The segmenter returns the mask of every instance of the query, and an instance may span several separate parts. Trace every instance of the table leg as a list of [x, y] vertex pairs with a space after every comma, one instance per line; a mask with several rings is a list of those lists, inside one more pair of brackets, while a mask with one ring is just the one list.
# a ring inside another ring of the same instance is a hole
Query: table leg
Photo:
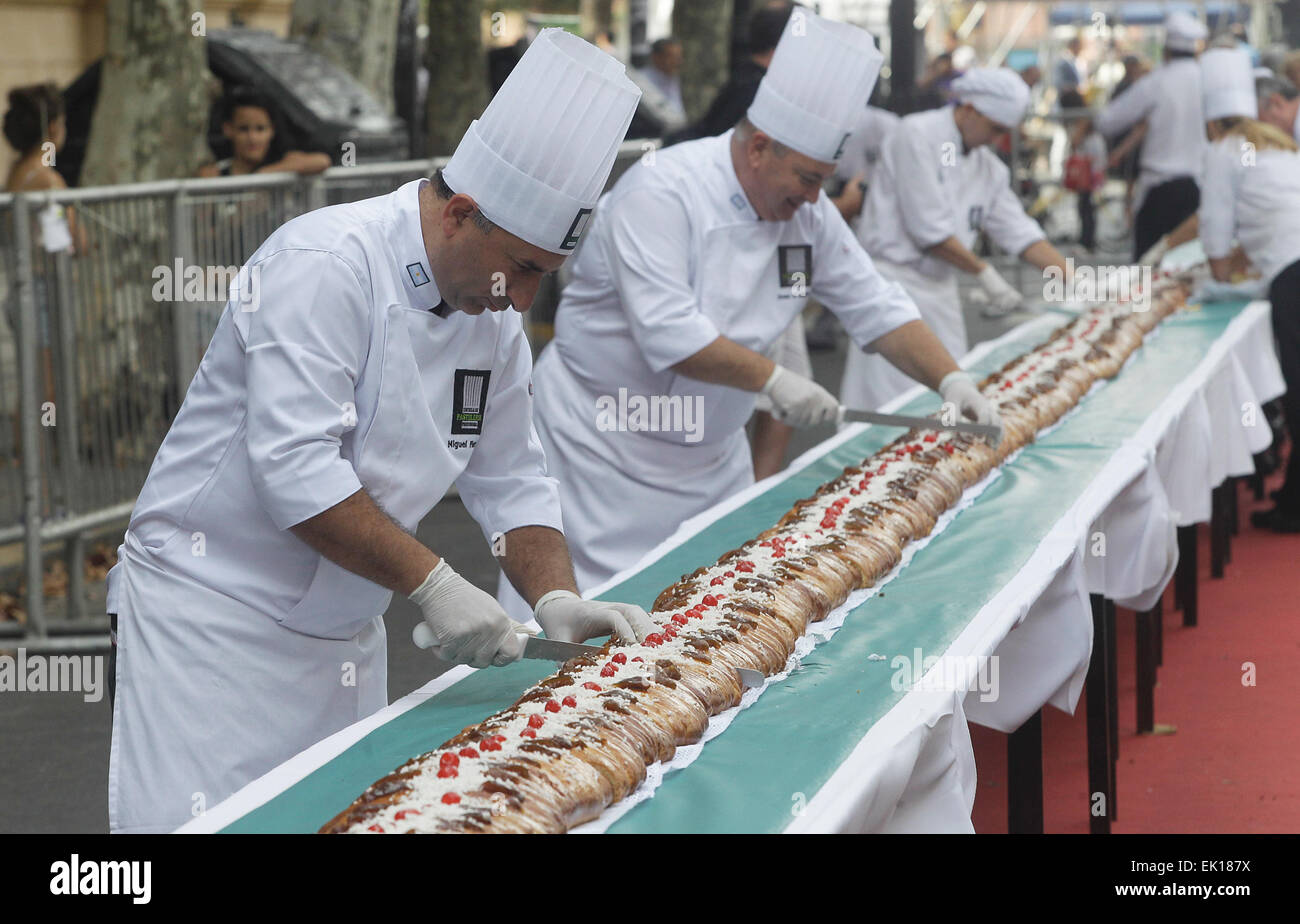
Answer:
[[1178, 595], [1179, 607], [1183, 612], [1183, 624], [1187, 627], [1197, 626], [1198, 612], [1197, 574], [1198, 570], [1197, 523], [1188, 526], [1178, 527], [1177, 532], [1180, 556], [1176, 577], [1180, 591]]
[[1112, 821], [1117, 820], [1117, 787], [1116, 774], [1119, 755], [1119, 731], [1117, 634], [1117, 609], [1113, 601], [1104, 598], [1104, 611], [1106, 626], [1108, 698], [1108, 722], [1110, 741], [1110, 760], [1109, 777], [1110, 787], [1109, 814]]
[[1137, 687], [1136, 692], [1137, 734], [1149, 733], [1154, 730], [1154, 688], [1156, 680], [1156, 661], [1155, 626], [1160, 617], [1160, 606], [1158, 602], [1151, 610], [1136, 613], [1135, 621], [1136, 631], [1136, 667]]
[[1214, 580], [1223, 578], [1228, 536], [1226, 485], [1220, 485], [1212, 490], [1210, 535], [1211, 549], [1211, 576]]
[[1088, 803], [1090, 834], [1110, 834], [1110, 817], [1109, 808], [1112, 794], [1108, 696], [1106, 623], [1102, 596], [1090, 595], [1093, 626], [1093, 642], [1086, 682], [1087, 757], [1089, 788]]
[[1042, 714], [1041, 708], [1008, 737], [1008, 831], [1012, 834], [1042, 834], [1044, 830], [1043, 807]]

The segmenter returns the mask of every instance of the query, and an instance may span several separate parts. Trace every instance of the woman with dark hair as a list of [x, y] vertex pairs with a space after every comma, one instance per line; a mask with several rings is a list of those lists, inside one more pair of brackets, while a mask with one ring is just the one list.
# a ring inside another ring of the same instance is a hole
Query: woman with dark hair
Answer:
[[224, 160], [204, 165], [198, 169], [198, 176], [209, 177], [274, 172], [319, 173], [332, 165], [329, 156], [321, 152], [284, 151], [285, 135], [281, 129], [277, 111], [269, 98], [249, 87], [237, 87], [222, 100], [222, 133], [232, 146], [233, 156]]

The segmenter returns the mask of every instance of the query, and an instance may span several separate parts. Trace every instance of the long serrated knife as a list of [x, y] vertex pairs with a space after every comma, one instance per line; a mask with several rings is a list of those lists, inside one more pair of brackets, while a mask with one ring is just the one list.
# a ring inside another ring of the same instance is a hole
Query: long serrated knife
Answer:
[[[525, 639], [524, 659], [530, 659], [563, 662], [575, 657], [586, 655], [601, 657], [603, 652], [600, 647], [545, 638], [529, 635]], [[412, 634], [413, 642], [422, 649], [436, 648], [436, 640], [432, 630], [427, 623], [421, 622], [414, 629]], [[747, 688], [761, 686], [764, 681], [764, 675], [757, 670], [737, 668], [743, 686]]]
[[860, 422], [925, 430], [953, 430], [987, 438], [996, 446], [1001, 438], [1003, 429], [994, 425], [960, 421], [948, 424], [937, 418], [885, 413], [873, 411], [841, 408], [840, 419], [847, 422]]

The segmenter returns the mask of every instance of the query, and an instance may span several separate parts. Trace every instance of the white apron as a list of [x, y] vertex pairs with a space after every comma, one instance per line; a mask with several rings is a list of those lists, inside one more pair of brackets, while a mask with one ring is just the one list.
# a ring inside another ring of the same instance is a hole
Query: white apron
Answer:
[[[876, 266], [884, 277], [901, 285], [919, 308], [922, 317], [948, 351], [958, 360], [967, 353], [967, 336], [955, 272], [950, 272], [940, 279], [920, 273], [914, 267], [891, 263], [877, 259]], [[903, 374], [879, 354], [869, 354], [850, 343], [840, 390], [840, 401], [846, 408], [876, 410], [916, 384], [915, 380]]]

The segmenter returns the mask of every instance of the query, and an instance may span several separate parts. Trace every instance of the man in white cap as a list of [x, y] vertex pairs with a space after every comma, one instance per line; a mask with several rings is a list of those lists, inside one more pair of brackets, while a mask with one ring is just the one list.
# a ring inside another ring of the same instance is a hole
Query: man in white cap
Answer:
[[417, 180], [386, 196], [311, 212], [281, 226], [250, 258], [141, 493], [109, 584], [109, 612], [116, 615], [116, 683], [109, 788], [110, 828], [122, 832], [169, 831], [296, 753], [386, 705], [385, 611], [394, 590], [410, 595], [445, 659], [479, 667], [509, 663], [522, 655], [523, 642], [493, 597], [462, 579], [412, 532], [453, 483], [548, 635], [574, 641], [605, 633], [642, 637], [651, 625], [639, 607], [579, 600], [563, 535], [557, 492], [531, 422], [531, 355], [518, 312], [529, 309], [543, 275], [556, 270], [579, 242], [640, 96], [620, 64], [573, 35], [550, 29], [539, 35], [435, 182]]
[[1201, 76], [1196, 57], [1207, 34], [1204, 25], [1187, 13], [1175, 10], [1167, 15], [1164, 64], [1139, 80], [1104, 108], [1094, 124], [1105, 137], [1117, 137], [1142, 120], [1148, 124], [1139, 160], [1139, 176], [1135, 192], [1134, 260], [1157, 259], [1159, 254], [1151, 249], [1167, 234], [1196, 211], [1199, 201], [1198, 178], [1206, 146], [1201, 107]]
[[721, 136], [680, 143], [632, 167], [601, 202], [557, 313], [555, 337], [538, 360], [536, 420], [552, 471], [560, 479], [565, 531], [573, 548], [579, 586], [586, 590], [636, 562], [688, 519], [752, 483], [753, 473], [744, 428], [760, 391], [770, 396], [776, 417], [797, 427], [835, 422], [839, 408], [834, 396], [814, 382], [779, 366], [763, 355], [812, 295], [836, 312], [856, 344], [877, 350], [972, 417], [993, 422], [995, 410], [923, 323], [903, 290], [882, 280], [832, 204], [819, 194], [870, 95], [882, 59], [868, 33], [797, 8], [792, 14], [745, 120]]
[[1290, 135], [1300, 144], [1300, 92], [1286, 80], [1278, 77], [1271, 71], [1260, 72], [1261, 68], [1255, 70], [1255, 85], [1258, 104], [1258, 118], [1262, 121], [1275, 126]]
[[[858, 238], [875, 260], [882, 274], [901, 284], [919, 307], [923, 318], [952, 355], [963, 356], [968, 347], [963, 311], [958, 295], [957, 272], [972, 274], [989, 299], [988, 312], [1003, 315], [1021, 306], [1022, 294], [972, 250], [978, 235], [984, 231], [1002, 248], [1041, 269], [1049, 266], [1066, 267], [1063, 256], [1047, 241], [1041, 227], [1026, 214], [1011, 186], [1009, 170], [987, 145], [1021, 121], [1029, 101], [1029, 89], [1020, 76], [1008, 68], [972, 68], [950, 85], [957, 105], [908, 115], [888, 136], [858, 226]], [[850, 348], [839, 397], [847, 407], [877, 408], [903, 392], [912, 382], [877, 357]]]

